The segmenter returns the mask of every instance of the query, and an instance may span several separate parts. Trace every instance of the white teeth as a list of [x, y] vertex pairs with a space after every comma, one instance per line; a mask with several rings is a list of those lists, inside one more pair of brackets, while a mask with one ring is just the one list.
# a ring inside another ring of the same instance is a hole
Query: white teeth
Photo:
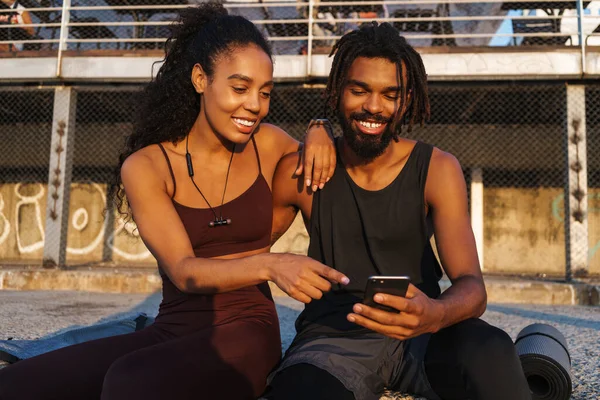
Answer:
[[254, 125], [256, 121], [250, 121], [242, 119], [237, 118], [233, 118], [234, 121], [239, 124], [245, 126], [250, 127]]
[[378, 123], [373, 123], [365, 121], [358, 121], [360, 124], [367, 128], [375, 129], [380, 127], [384, 124]]

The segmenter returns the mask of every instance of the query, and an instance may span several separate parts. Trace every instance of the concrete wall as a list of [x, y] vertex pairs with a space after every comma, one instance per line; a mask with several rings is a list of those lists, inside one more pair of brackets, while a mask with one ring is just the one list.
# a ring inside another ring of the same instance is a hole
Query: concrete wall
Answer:
[[[561, 188], [502, 188], [494, 187], [484, 189], [484, 263], [486, 272], [562, 275], [565, 270], [564, 215], [563, 192]], [[71, 188], [67, 257], [68, 264], [112, 262], [125, 266], [156, 264], [154, 260], [143, 244], [133, 224], [125, 224], [121, 216], [116, 215], [110, 228], [103, 214], [106, 206], [105, 186], [96, 184], [73, 184]], [[21, 262], [40, 263], [43, 251], [46, 198], [46, 186], [42, 184], [2, 184], [0, 188], [0, 263]], [[589, 196], [589, 260], [591, 273], [600, 274], [600, 189], [591, 189]], [[306, 254], [308, 236], [300, 217], [274, 247], [273, 251]]]
[[[558, 188], [531, 189], [519, 188], [485, 188], [484, 193], [484, 259], [485, 271], [495, 273], [565, 275], [565, 242], [563, 217], [564, 213], [563, 190]], [[589, 196], [589, 254], [590, 274], [600, 274], [600, 189], [591, 189]], [[273, 251], [281, 252], [288, 251], [305, 255], [308, 242], [308, 235], [301, 218], [297, 217], [290, 229], [273, 247]]]
[[[484, 215], [485, 267], [486, 271], [509, 273], [533, 272], [542, 274], [563, 275], [565, 270], [564, 200], [563, 190], [558, 188], [531, 189], [519, 188], [484, 188]], [[598, 251], [600, 245], [600, 189], [589, 189], [589, 253], [588, 260], [591, 273], [600, 273], [600, 255]]]
[[[108, 223], [103, 214], [106, 206], [106, 186], [95, 184], [72, 184], [71, 189], [71, 198], [69, 210], [69, 223], [67, 245], [67, 263], [95, 263], [103, 261], [112, 261], [129, 265], [141, 265], [156, 264], [153, 258], [142, 242], [133, 224], [125, 224], [122, 217], [116, 215], [111, 228], [106, 230]], [[47, 185], [36, 183], [34, 184], [4, 184], [0, 186], [0, 262], [6, 263], [15, 262], [41, 262], [45, 238], [44, 234], [47, 191]], [[104, 231], [110, 232], [107, 236]]]

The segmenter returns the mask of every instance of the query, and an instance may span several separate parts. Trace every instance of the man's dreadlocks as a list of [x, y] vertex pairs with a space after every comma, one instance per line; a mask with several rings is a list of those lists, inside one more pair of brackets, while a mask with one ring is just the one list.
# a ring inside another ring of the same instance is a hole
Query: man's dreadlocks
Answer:
[[[430, 107], [427, 86], [427, 77], [421, 57], [407, 42], [405, 38], [399, 35], [399, 32], [388, 23], [381, 23], [373, 22], [369, 24], [364, 24], [360, 28], [345, 35], [336, 43], [329, 56], [335, 55], [325, 92], [327, 106], [332, 110], [337, 110], [350, 66], [358, 57], [375, 58], [384, 58], [396, 64], [399, 82], [401, 82], [401, 98], [405, 100], [407, 93], [410, 93], [410, 103], [404, 115], [398, 114], [395, 118], [398, 127], [395, 135], [400, 135], [403, 125], [407, 125], [407, 129], [410, 133], [415, 122], [421, 125], [430, 118]], [[402, 80], [406, 68], [407, 83], [405, 88]]]

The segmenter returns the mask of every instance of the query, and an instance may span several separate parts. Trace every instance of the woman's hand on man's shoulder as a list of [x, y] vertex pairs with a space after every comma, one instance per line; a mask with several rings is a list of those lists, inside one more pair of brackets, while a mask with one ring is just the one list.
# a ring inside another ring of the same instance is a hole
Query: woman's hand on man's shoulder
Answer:
[[265, 123], [261, 125], [256, 137], [258, 145], [269, 150], [269, 153], [276, 157], [275, 163], [277, 163], [285, 157], [292, 153], [298, 153], [301, 161], [297, 163], [295, 175], [299, 176], [304, 173], [304, 180], [307, 187], [311, 187], [313, 192], [323, 187], [332, 176], [335, 169], [336, 159], [336, 153], [333, 139], [329, 131], [323, 125], [313, 125], [306, 132], [304, 145], [292, 137], [280, 128], [273, 125]]

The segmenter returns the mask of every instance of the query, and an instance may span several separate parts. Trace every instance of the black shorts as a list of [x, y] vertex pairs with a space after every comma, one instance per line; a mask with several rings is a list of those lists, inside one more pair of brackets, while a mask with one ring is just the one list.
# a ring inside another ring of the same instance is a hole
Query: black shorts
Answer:
[[441, 400], [431, 388], [425, 372], [424, 359], [430, 334], [426, 334], [407, 341], [399, 341], [374, 332], [357, 335], [338, 337], [324, 336], [296, 341], [290, 347], [278, 368], [271, 373], [268, 379], [269, 384], [279, 371], [296, 364], [311, 364], [326, 371], [337, 378], [348, 390], [352, 391], [357, 400], [378, 400], [385, 389], [389, 389], [423, 396], [431, 400]]

